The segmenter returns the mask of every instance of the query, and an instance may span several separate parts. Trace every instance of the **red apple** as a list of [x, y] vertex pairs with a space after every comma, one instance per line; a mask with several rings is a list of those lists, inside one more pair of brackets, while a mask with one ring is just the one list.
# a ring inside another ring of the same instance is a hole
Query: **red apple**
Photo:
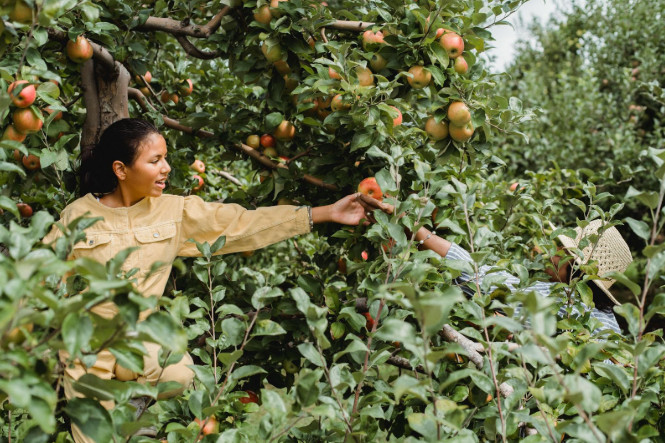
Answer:
[[267, 148], [274, 147], [276, 143], [275, 139], [272, 135], [268, 134], [263, 134], [260, 138], [260, 144], [265, 148]]
[[192, 178], [197, 179], [198, 183], [198, 184], [193, 186], [192, 189], [194, 192], [201, 190], [204, 185], [204, 181], [202, 177], [198, 175], [193, 175]]
[[382, 191], [380, 187], [376, 181], [375, 177], [367, 177], [360, 182], [358, 186], [358, 192], [362, 193], [379, 201], [383, 201], [383, 195]]
[[279, 73], [282, 75], [286, 75], [290, 73], [291, 73], [291, 69], [287, 62], [283, 60], [278, 60], [273, 63], [273, 65], [277, 71]]
[[245, 392], [247, 395], [246, 397], [242, 397], [238, 400], [243, 404], [254, 403], [258, 404], [259, 400], [258, 396], [255, 392], [250, 390], [246, 390]]
[[270, 7], [267, 5], [262, 5], [254, 14], [254, 20], [265, 25], [269, 24], [272, 18], [272, 13], [271, 15]]
[[376, 321], [371, 315], [369, 312], [365, 312], [363, 315], [365, 316], [366, 320], [366, 326], [367, 330], [371, 331], [376, 323]]
[[454, 65], [454, 69], [458, 74], [463, 75], [467, 73], [468, 71], [468, 64], [462, 55], [461, 55], [456, 58], [455, 59]]
[[66, 54], [73, 62], [78, 63], [82, 63], [92, 58], [93, 54], [93, 48], [89, 41], [82, 35], [79, 35], [76, 39], [76, 41], [68, 40], [66, 46]]
[[368, 68], [357, 67], [355, 70], [358, 79], [358, 83], [362, 86], [374, 86], [374, 77], [372, 71]]
[[451, 138], [456, 141], [461, 142], [466, 142], [472, 137], [474, 132], [474, 128], [471, 122], [468, 122], [462, 125], [457, 125], [452, 122], [449, 126], [449, 133]]
[[385, 43], [384, 34], [380, 31], [374, 32], [370, 30], [365, 30], [362, 36], [362, 44], [364, 49], [368, 44], [381, 44]]
[[351, 108], [351, 104], [347, 103], [343, 98], [342, 94], [338, 94], [333, 97], [333, 98], [330, 104], [331, 110], [334, 111], [343, 111], [347, 110]]
[[261, 50], [265, 57], [268, 62], [273, 63], [281, 59], [282, 57], [282, 51], [281, 47], [277, 44], [273, 44], [269, 46], [267, 42], [263, 42], [261, 46]]
[[[63, 112], [58, 110], [55, 116], [53, 119], [53, 122], [60, 120], [63, 116]], [[55, 111], [49, 107], [47, 107], [42, 110], [50, 115], [54, 113]]]
[[425, 130], [429, 136], [431, 138], [436, 141], [444, 139], [448, 136], [448, 126], [446, 122], [442, 121], [437, 123], [435, 117], [430, 117], [427, 121], [425, 125]]
[[392, 108], [396, 110], [398, 114], [398, 116], [393, 119], [393, 126], [398, 126], [402, 124], [403, 118], [401, 111], [396, 107], [394, 106], [389, 106]]
[[275, 130], [273, 134], [276, 139], [282, 141], [287, 141], [292, 140], [295, 134], [295, 128], [293, 124], [287, 120], [283, 120], [278, 126]]
[[27, 218], [27, 217], [31, 217], [33, 213], [33, 209], [32, 208], [29, 204], [23, 203], [17, 203], [17, 207], [19, 212], [21, 216]]
[[5, 129], [3, 133], [2, 140], [12, 140], [20, 142], [22, 142], [25, 140], [26, 136], [25, 134], [19, 132], [15, 129], [13, 125], [8, 125]]
[[426, 87], [430, 82], [433, 75], [422, 66], [418, 65], [410, 68], [408, 72], [410, 76], [406, 78], [411, 87], [415, 89], [421, 89]]
[[40, 159], [36, 155], [30, 154], [27, 156], [23, 156], [22, 161], [23, 164], [25, 168], [32, 171], [32, 170], [36, 170], [40, 168]]
[[[12, 101], [14, 105], [20, 108], [25, 108], [31, 105], [35, 101], [36, 95], [36, 90], [34, 85], [29, 84], [29, 82], [25, 80], [19, 80], [11, 83], [8, 89], [8, 92]], [[17, 86], [22, 84], [25, 85], [21, 91], [16, 94], [13, 93], [13, 91]]]
[[202, 420], [197, 418], [193, 421], [201, 428], [201, 434], [206, 435], [215, 434], [219, 432], [219, 424], [217, 420], [214, 416], [211, 416], [206, 419]]
[[191, 95], [193, 91], [193, 84], [191, 80], [192, 79], [185, 79], [187, 80], [184, 80], [178, 85], [178, 89], [180, 93], [183, 97]]
[[199, 173], [201, 173], [205, 172], [205, 163], [198, 159], [195, 159], [193, 163], [190, 166], [191, 169]]
[[465, 103], [457, 101], [450, 104], [447, 113], [447, 115], [451, 123], [456, 124], [454, 125], [462, 126], [471, 121], [471, 115], [469, 109]]
[[38, 131], [42, 128], [43, 122], [35, 113], [31, 108], [23, 108], [16, 110], [13, 114], [13, 125], [16, 130], [21, 133], [25, 134], [34, 132]]
[[332, 79], [341, 80], [342, 78], [340, 74], [335, 70], [331, 67], [328, 68], [329, 77]]
[[448, 54], [449, 58], [455, 58], [461, 55], [464, 50], [464, 42], [462, 38], [457, 34], [453, 32], [444, 33], [440, 39], [440, 44]]

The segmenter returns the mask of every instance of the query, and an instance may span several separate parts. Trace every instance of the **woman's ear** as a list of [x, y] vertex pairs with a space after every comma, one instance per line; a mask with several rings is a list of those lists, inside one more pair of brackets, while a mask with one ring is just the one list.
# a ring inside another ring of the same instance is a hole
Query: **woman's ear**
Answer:
[[121, 161], [117, 160], [113, 162], [112, 167], [113, 171], [117, 178], [121, 181], [125, 179], [126, 177], [126, 169], [125, 165]]

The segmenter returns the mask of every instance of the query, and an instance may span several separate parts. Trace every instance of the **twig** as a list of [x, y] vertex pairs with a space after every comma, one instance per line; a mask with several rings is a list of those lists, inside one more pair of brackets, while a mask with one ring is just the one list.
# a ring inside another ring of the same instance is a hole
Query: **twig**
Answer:
[[323, 42], [327, 44], [328, 42], [328, 40], [326, 36], [326, 28], [324, 27], [320, 29], [322, 30], [320, 31]]
[[[501, 391], [496, 376], [496, 372], [494, 366], [492, 349], [489, 345], [490, 341], [489, 335], [486, 323], [485, 312], [484, 308], [481, 308], [483, 327], [485, 338], [488, 343], [488, 360], [490, 364], [490, 371], [497, 395], [498, 396]], [[469, 211], [465, 199], [464, 201], [463, 207], [469, 238], [469, 243], [472, 255], [475, 251], [474, 238], [471, 226]], [[502, 428], [502, 439], [504, 443], [506, 443], [506, 424], [501, 405], [501, 399], [497, 398], [497, 406]], [[473, 262], [475, 277], [476, 292], [479, 297], [482, 293], [480, 288], [478, 263], [474, 260]]]
[[211, 171], [211, 172], [224, 178], [239, 186], [243, 185], [242, 184], [239, 180], [229, 173], [224, 171], [212, 170]]

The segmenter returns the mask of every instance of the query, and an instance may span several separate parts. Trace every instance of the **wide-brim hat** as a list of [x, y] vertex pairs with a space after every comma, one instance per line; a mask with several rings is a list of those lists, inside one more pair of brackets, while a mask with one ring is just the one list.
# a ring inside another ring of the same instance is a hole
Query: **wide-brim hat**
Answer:
[[[575, 228], [576, 235], [574, 239], [562, 234], [557, 237], [566, 250], [575, 260], [580, 265], [593, 261], [597, 261], [598, 271], [597, 275], [601, 277], [611, 272], [625, 272], [632, 261], [632, 254], [627, 244], [617, 229], [613, 226], [608, 228], [603, 231], [597, 242], [591, 242], [579, 252], [578, 246], [584, 238], [598, 233], [598, 231], [604, 224], [602, 220], [593, 220], [583, 229], [579, 227]], [[608, 278], [592, 280], [615, 304], [621, 305], [608, 289], [615, 283], [615, 279]]]

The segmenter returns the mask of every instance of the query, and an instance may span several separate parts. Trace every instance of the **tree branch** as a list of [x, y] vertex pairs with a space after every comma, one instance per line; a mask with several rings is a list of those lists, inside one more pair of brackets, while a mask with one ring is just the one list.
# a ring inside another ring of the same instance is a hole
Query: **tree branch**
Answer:
[[213, 34], [220, 26], [222, 18], [229, 13], [231, 7], [225, 5], [207, 24], [202, 26], [172, 19], [171, 18], [149, 17], [144, 24], [138, 26], [132, 29], [135, 31], [144, 32], [163, 31], [171, 34], [175, 36], [187, 36], [199, 38], [206, 38]]
[[220, 176], [226, 179], [239, 186], [243, 185], [242, 184], [239, 180], [229, 173], [224, 171], [212, 170], [211, 172]]
[[[258, 151], [245, 144], [241, 143], [230, 145], [249, 156], [268, 168], [273, 169], [281, 168], [288, 169], [288, 167], [279, 163], [275, 163]], [[169, 117], [162, 115], [165, 125], [170, 128], [196, 136], [203, 138], [211, 138], [216, 135], [212, 132], [199, 129], [198, 130], [184, 125], [178, 121]], [[143, 109], [147, 111], [154, 108], [148, 106], [146, 102], [145, 97], [137, 88], [128, 88], [128, 94], [129, 98], [136, 100]], [[340, 189], [335, 185], [323, 182], [323, 180], [305, 173], [302, 177], [308, 183], [331, 190], [336, 191]]]
[[199, 49], [193, 44], [188, 40], [186, 36], [178, 35], [176, 39], [182, 47], [187, 54], [193, 57], [201, 59], [208, 60], [220, 57], [226, 54], [222, 51], [204, 51]]
[[356, 31], [363, 31], [370, 27], [376, 24], [372, 22], [352, 21], [337, 20], [332, 23], [325, 26], [337, 30]]

